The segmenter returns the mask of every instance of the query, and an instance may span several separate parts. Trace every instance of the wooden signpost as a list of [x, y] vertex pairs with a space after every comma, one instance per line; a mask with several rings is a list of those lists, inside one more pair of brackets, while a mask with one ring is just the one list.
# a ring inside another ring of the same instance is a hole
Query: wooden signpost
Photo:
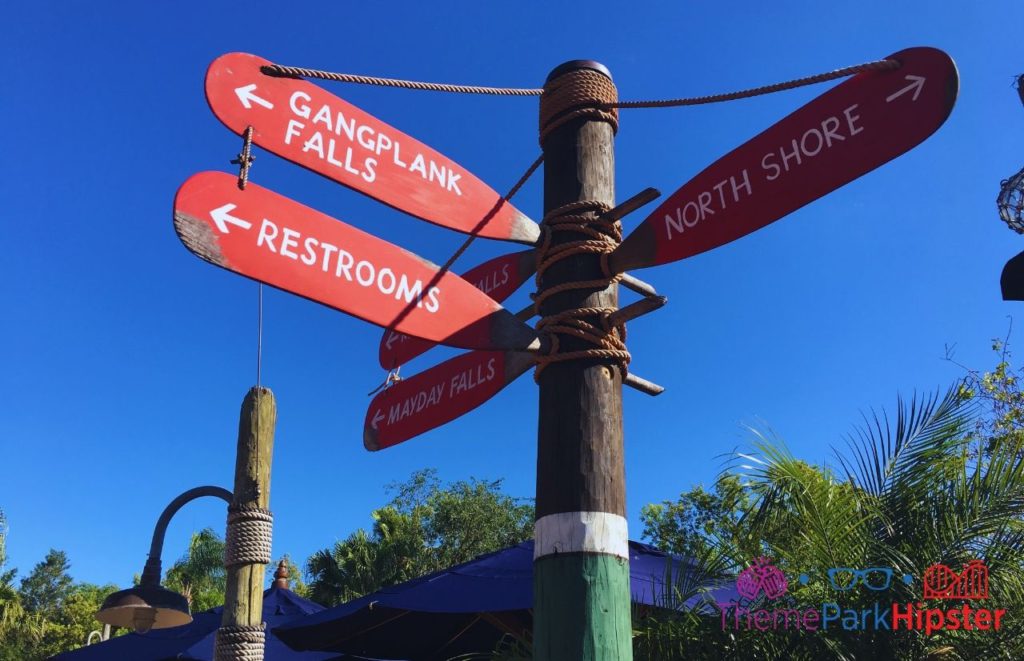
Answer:
[[217, 58], [208, 68], [205, 85], [207, 100], [217, 118], [240, 136], [249, 126], [253, 127], [253, 142], [266, 150], [414, 216], [451, 229], [490, 238], [533, 244], [539, 236], [538, 226], [486, 184], [452, 160], [349, 103], [305, 80], [267, 75], [261, 68], [273, 64], [257, 56], [244, 53], [230, 53]]
[[252, 183], [240, 191], [232, 174], [206, 171], [189, 178], [178, 191], [174, 204], [175, 230], [185, 246], [205, 261], [374, 323], [443, 344], [470, 349], [503, 349], [536, 350], [541, 346], [536, 332], [465, 280], [387, 242]]
[[[254, 184], [239, 190], [234, 176], [210, 171], [195, 175], [180, 187], [174, 203], [175, 231], [188, 249], [205, 261], [385, 327], [378, 355], [383, 368], [394, 369], [438, 343], [474, 350], [390, 386], [372, 399], [363, 426], [364, 446], [371, 451], [393, 446], [468, 413], [538, 363], [539, 407], [535, 540], [533, 657], [539, 661], [628, 659], [632, 658], [621, 389], [625, 382], [655, 395], [659, 388], [629, 374], [622, 323], [665, 304], [650, 286], [625, 275], [625, 271], [677, 261], [731, 242], [775, 221], [893, 159], [923, 141], [946, 121], [958, 93], [958, 71], [948, 55], [933, 48], [912, 48], [890, 55], [899, 67], [863, 72], [825, 93], [712, 164], [670, 196], [619, 245], [618, 219], [658, 195], [650, 189], [614, 208], [614, 140], [617, 93], [606, 68], [590, 60], [569, 62], [551, 72], [541, 99], [541, 139], [544, 156], [545, 241], [538, 243], [541, 228], [471, 173], [443, 155], [358, 108], [254, 55], [232, 52], [213, 61], [206, 75], [206, 97], [215, 115], [232, 130], [273, 153], [418, 218], [465, 233], [538, 246], [488, 261], [459, 277], [389, 243]], [[533, 274], [538, 260], [539, 333], [499, 305]], [[1004, 297], [1024, 298], [1024, 256], [1017, 256], [1003, 272]], [[648, 298], [619, 310], [617, 282], [613, 275]]]
[[[463, 273], [461, 277], [498, 303], [502, 302], [518, 289], [534, 272], [536, 267], [534, 251], [528, 250], [501, 256], [488, 261]], [[436, 345], [436, 343], [392, 330], [386, 328], [379, 349], [379, 361], [382, 368], [390, 370], [397, 368]]]
[[946, 53], [932, 48], [911, 48], [888, 56], [902, 64], [898, 69], [861, 73], [820, 96], [708, 167], [665, 200], [610, 256], [610, 266], [615, 272], [658, 265], [686, 258], [733, 241], [779, 219], [889, 161], [922, 142], [944, 123], [954, 104], [959, 87], [956, 66]]

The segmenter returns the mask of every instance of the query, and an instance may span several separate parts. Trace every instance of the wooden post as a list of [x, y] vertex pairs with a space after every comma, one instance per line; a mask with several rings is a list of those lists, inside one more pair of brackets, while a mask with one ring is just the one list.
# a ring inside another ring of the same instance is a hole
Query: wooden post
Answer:
[[[240, 414], [235, 473], [233, 510], [269, 510], [270, 474], [276, 418], [276, 403], [272, 392], [268, 388], [252, 387], [243, 401]], [[262, 617], [265, 563], [255, 562], [227, 567], [225, 602], [221, 627], [254, 627], [262, 625]], [[221, 661], [221, 655], [216, 655], [217, 661]]]
[[[551, 363], [539, 376], [539, 415], [534, 574], [534, 658], [540, 661], [623, 661], [632, 659], [631, 622], [627, 535], [625, 513], [621, 396], [622, 378], [614, 362], [601, 358]], [[581, 116], [557, 127], [543, 139], [545, 213], [580, 200], [614, 205], [614, 129], [607, 121]], [[553, 295], [542, 303], [541, 315], [548, 316], [571, 309], [590, 307], [617, 308], [617, 285], [598, 290], [573, 289]], [[599, 255], [584, 253], [561, 260], [544, 272], [539, 289], [544, 290], [566, 282], [602, 279]], [[548, 82], [579, 69], [593, 69], [611, 78], [606, 69], [597, 63], [574, 61], [553, 69]], [[560, 335], [560, 352], [591, 348], [587, 342]], [[553, 234], [552, 245], [589, 238], [579, 233], [560, 231]]]

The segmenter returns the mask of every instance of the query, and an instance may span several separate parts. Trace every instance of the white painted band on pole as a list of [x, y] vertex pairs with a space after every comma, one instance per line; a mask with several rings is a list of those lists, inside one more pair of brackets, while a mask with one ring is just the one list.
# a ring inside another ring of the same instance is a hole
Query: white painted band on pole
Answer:
[[535, 522], [534, 539], [534, 559], [561, 553], [593, 553], [617, 556], [629, 560], [627, 521], [624, 517], [606, 512], [566, 512], [543, 516]]

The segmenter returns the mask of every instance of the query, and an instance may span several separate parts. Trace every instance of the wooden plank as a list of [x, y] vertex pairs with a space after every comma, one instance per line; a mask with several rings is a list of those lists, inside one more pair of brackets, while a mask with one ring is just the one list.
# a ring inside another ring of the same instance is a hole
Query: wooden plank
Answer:
[[[519, 288], [535, 271], [536, 267], [534, 250], [528, 250], [500, 256], [477, 266], [462, 274], [462, 278], [487, 295], [496, 302], [501, 303]], [[434, 342], [415, 337], [390, 329], [385, 329], [379, 348], [378, 356], [381, 367], [389, 370], [397, 368], [435, 346]]]
[[943, 124], [955, 104], [958, 88], [957, 68], [948, 55], [934, 48], [911, 48], [888, 56], [902, 64], [899, 69], [861, 73], [830, 90], [706, 168], [667, 199], [625, 239], [608, 260], [615, 273], [677, 261], [736, 240], [775, 221], [884, 164], [922, 142]]
[[316, 85], [305, 80], [265, 75], [260, 69], [272, 62], [247, 53], [230, 53], [217, 58], [208, 68], [205, 84], [207, 102], [218, 119], [239, 136], [252, 125], [254, 143], [283, 158], [416, 217], [447, 228], [484, 237], [533, 244], [539, 235], [538, 226], [472, 173], [440, 153]]
[[541, 345], [536, 332], [469, 283], [449, 272], [441, 272], [437, 266], [385, 241], [252, 183], [240, 191], [233, 175], [207, 171], [189, 178], [178, 191], [174, 205], [175, 230], [185, 246], [203, 260], [373, 323], [433, 341], [462, 348], [537, 350]]
[[456, 357], [409, 378], [404, 378], [375, 396], [369, 405], [364, 423], [364, 446], [369, 450], [374, 451], [396, 445], [457, 418], [480, 406], [533, 366], [533, 355], [516, 352], [473, 351]]

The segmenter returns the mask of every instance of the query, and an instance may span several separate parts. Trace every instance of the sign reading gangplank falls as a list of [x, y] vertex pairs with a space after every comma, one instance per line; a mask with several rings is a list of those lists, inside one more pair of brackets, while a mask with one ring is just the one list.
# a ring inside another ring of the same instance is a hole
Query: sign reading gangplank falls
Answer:
[[662, 264], [686, 258], [732, 241], [775, 221], [908, 151], [936, 131], [950, 114], [958, 92], [958, 76], [954, 62], [941, 50], [923, 47], [904, 50], [887, 57], [900, 63], [899, 69], [863, 72], [820, 96], [711, 165], [666, 199], [610, 256], [610, 266], [616, 272]]
[[194, 254], [211, 263], [385, 327], [443, 344], [472, 349], [535, 350], [541, 347], [536, 332], [468, 282], [396, 246], [250, 182], [244, 191], [238, 189], [235, 176], [217, 172], [203, 172], [190, 177], [178, 190], [174, 203], [175, 230], [183, 243]]
[[209, 66], [205, 82], [207, 101], [217, 118], [238, 134], [253, 126], [253, 142], [268, 151], [421, 219], [465, 233], [531, 244], [540, 236], [538, 226], [477, 177], [442, 154], [306, 80], [266, 75], [260, 68], [273, 63], [248, 53], [229, 53], [218, 58]]

